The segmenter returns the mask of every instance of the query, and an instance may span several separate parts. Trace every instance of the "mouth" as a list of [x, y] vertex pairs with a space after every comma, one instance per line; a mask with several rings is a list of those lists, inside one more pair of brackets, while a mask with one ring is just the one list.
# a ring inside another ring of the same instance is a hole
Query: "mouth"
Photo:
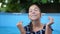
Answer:
[[30, 17], [34, 17], [32, 18], [37, 17], [37, 15], [33, 15]]

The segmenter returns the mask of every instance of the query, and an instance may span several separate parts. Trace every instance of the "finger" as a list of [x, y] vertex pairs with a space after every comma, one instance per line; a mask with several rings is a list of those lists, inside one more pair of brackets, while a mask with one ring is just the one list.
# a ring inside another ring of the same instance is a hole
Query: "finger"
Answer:
[[17, 26], [22, 25], [22, 21], [20, 21], [16, 24]]
[[49, 20], [53, 21], [54, 19], [53, 18], [49, 16], [49, 18], [48, 16]]

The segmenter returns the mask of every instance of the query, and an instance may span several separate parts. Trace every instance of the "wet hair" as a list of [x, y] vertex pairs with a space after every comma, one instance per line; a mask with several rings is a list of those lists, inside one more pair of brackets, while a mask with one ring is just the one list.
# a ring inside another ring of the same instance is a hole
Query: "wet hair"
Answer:
[[36, 5], [41, 11], [41, 5], [38, 3], [34, 3], [30, 4], [26, 10], [27, 12], [25, 13], [29, 13], [29, 9], [32, 5]]
[[[33, 3], [32, 5], [31, 3], [27, 10], [27, 13], [29, 13], [29, 10], [30, 6], [35, 5], [41, 10], [40, 4], [36, 3]], [[32, 26], [33, 27], [32, 22], [31, 21], [29, 25], [30, 31], [31, 33], [33, 30]]]
[[33, 26], [31, 21], [29, 25], [30, 31], [31, 32], [33, 32], [33, 27], [32, 29]]

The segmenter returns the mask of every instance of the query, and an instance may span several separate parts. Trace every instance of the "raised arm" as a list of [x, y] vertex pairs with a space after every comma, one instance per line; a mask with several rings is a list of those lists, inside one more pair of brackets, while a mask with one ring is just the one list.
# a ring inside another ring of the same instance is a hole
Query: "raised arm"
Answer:
[[50, 23], [49, 21], [46, 25], [46, 29], [45, 34], [52, 34], [52, 29], [50, 28], [51, 24], [55, 23], [53, 21], [55, 20], [53, 18], [49, 16]]
[[26, 34], [26, 30], [25, 32], [23, 25], [22, 27], [22, 22], [18, 22], [20, 23], [17, 23], [17, 26], [21, 33], [22, 34]]

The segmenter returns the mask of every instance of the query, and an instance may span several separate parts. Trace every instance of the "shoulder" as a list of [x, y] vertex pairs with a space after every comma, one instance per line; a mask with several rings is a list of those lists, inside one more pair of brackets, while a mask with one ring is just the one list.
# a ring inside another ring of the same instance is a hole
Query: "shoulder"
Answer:
[[24, 28], [28, 28], [29, 26], [30, 25], [26, 25], [25, 27], [24, 25]]
[[29, 29], [29, 25], [25, 25], [27, 26], [24, 26], [25, 31], [29, 31], [30, 27]]

